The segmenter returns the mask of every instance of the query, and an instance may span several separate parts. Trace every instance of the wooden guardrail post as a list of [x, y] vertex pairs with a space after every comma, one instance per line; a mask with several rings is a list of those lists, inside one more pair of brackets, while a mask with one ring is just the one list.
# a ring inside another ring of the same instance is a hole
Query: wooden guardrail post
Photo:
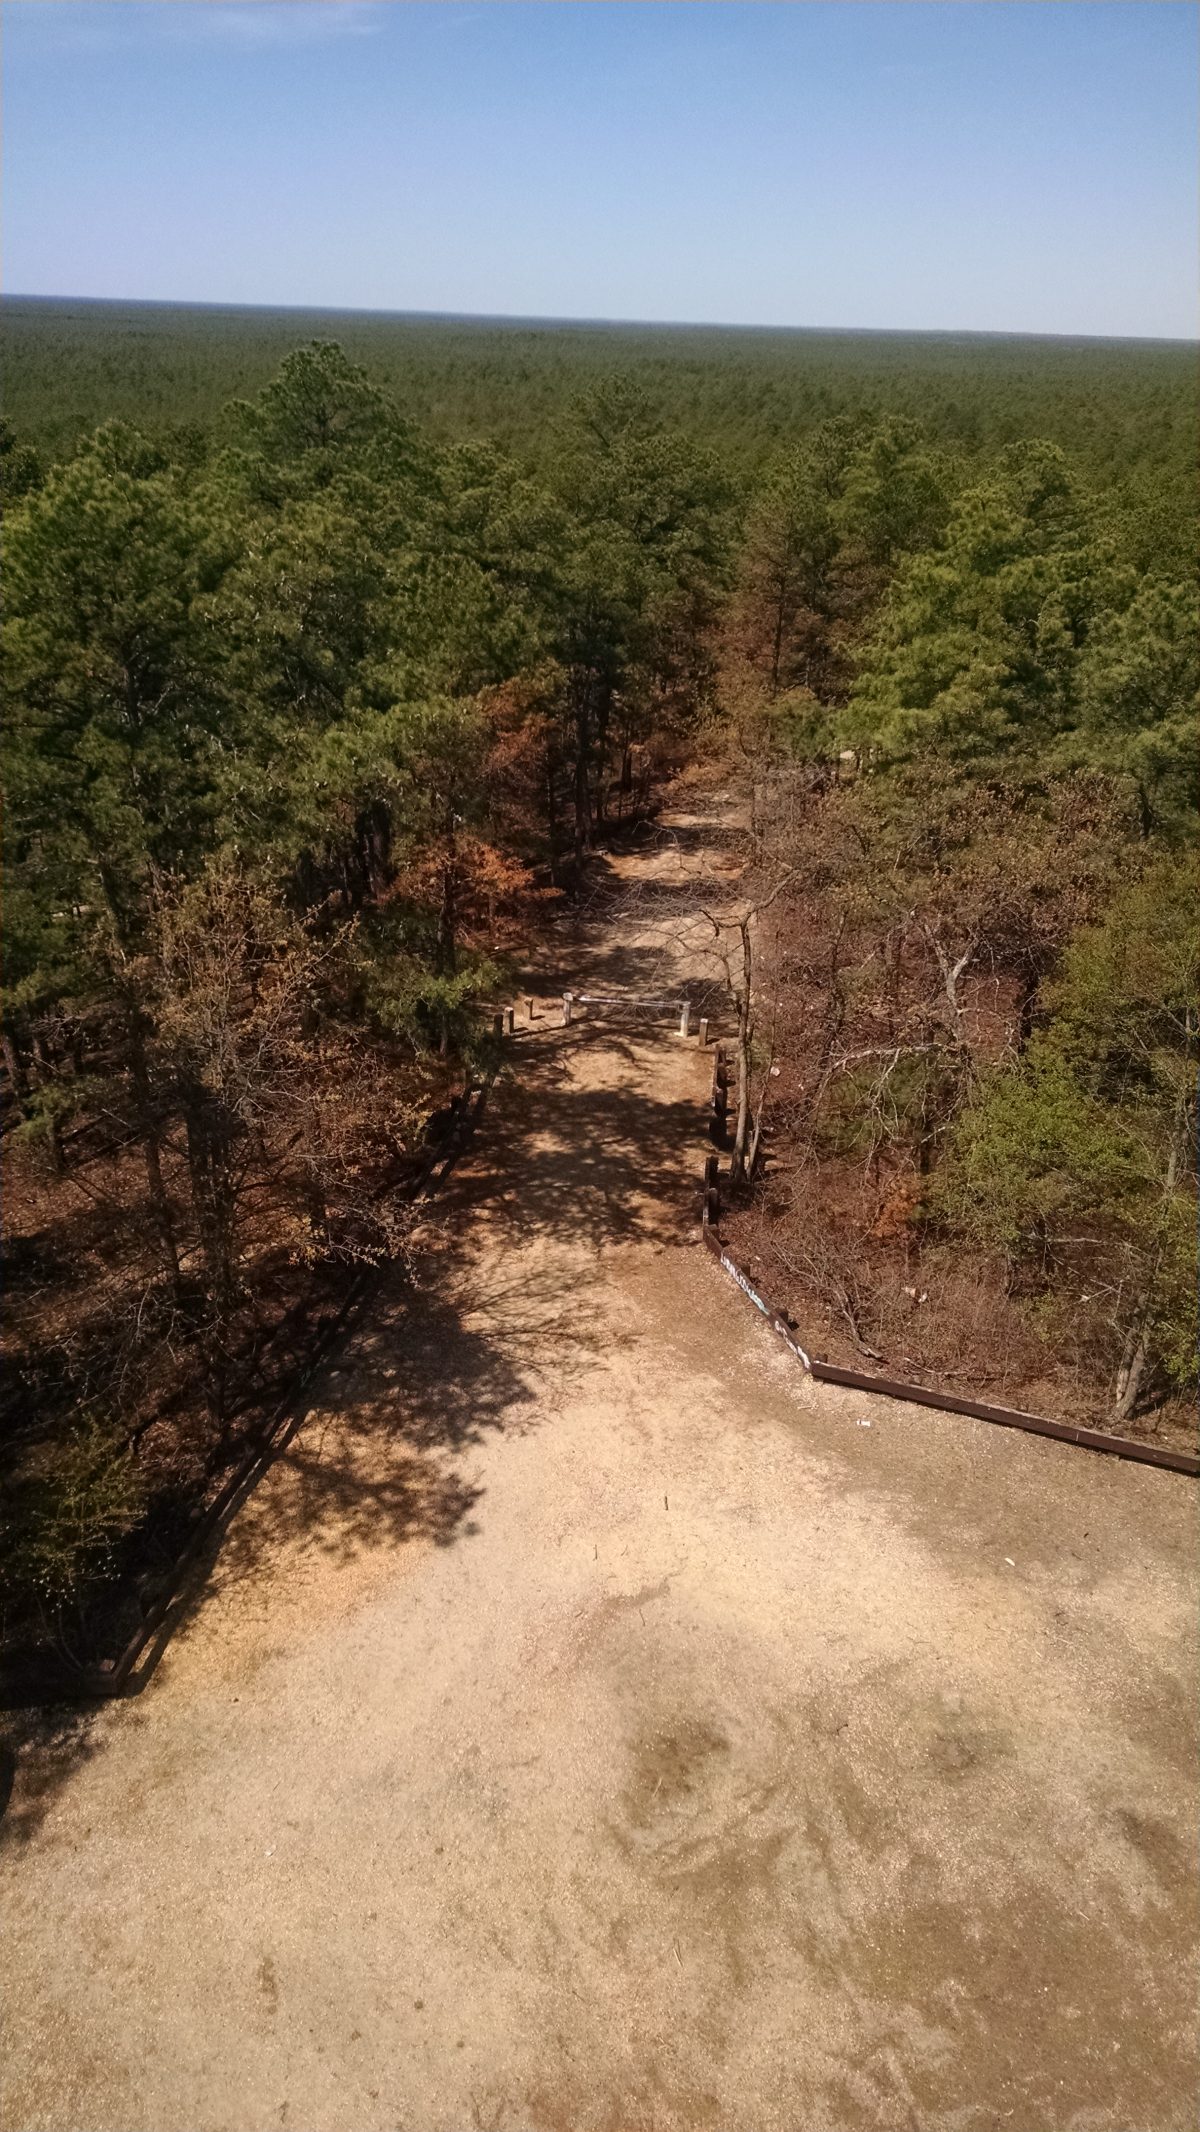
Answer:
[[515, 1009], [509, 1005], [504, 1011], [504, 1028], [506, 1034], [513, 1034], [515, 1027]]
[[535, 999], [533, 995], [527, 995], [526, 1000], [527, 1012], [528, 1020], [532, 1023], [535, 1018]]
[[571, 1025], [574, 994], [567, 990], [562, 997], [562, 1026], [566, 1027]]
[[702, 1212], [702, 1229], [717, 1226], [720, 1214], [719, 1185], [719, 1164], [717, 1155], [713, 1154], [706, 1158], [704, 1166], [704, 1182]]
[[708, 1033], [708, 1017], [701, 1017], [698, 1026], [698, 1039], [699, 1047], [703, 1050], [707, 1047]]
[[679, 1034], [686, 1039], [690, 1035], [691, 1019], [691, 1000], [685, 998], [682, 1005]]

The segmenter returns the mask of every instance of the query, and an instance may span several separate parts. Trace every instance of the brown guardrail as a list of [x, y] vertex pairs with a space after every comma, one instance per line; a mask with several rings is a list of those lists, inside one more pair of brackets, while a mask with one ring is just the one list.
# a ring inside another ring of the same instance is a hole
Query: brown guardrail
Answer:
[[1194, 1476], [1200, 1475], [1200, 1456], [1166, 1448], [984, 1402], [963, 1399], [922, 1386], [847, 1369], [815, 1359], [810, 1364], [811, 1374], [817, 1379], [936, 1408], [1039, 1435], [1133, 1461]]
[[800, 1343], [782, 1313], [775, 1310], [725, 1248], [719, 1237], [719, 1168], [716, 1156], [709, 1156], [704, 1164], [703, 1239], [719, 1264], [765, 1318], [768, 1324], [814, 1379], [930, 1407], [1030, 1433], [1135, 1462], [1191, 1476], [1200, 1476], [1200, 1456], [1158, 1446], [986, 1402], [965, 1399], [919, 1384], [849, 1369], [812, 1357]]

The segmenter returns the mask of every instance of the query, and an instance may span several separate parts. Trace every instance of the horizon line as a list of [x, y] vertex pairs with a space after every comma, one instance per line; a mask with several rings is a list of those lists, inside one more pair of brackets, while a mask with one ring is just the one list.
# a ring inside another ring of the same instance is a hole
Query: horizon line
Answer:
[[863, 326], [765, 323], [752, 321], [680, 320], [593, 315], [455, 311], [314, 302], [260, 303], [234, 300], [160, 297], [121, 297], [23, 291], [0, 291], [0, 302], [66, 304], [258, 313], [285, 313], [482, 325], [596, 329], [638, 329], [648, 331], [826, 335], [831, 337], [926, 338], [985, 340], [1035, 340], [1098, 345], [1157, 346], [1200, 349], [1200, 335], [1102, 334], [1017, 328]]

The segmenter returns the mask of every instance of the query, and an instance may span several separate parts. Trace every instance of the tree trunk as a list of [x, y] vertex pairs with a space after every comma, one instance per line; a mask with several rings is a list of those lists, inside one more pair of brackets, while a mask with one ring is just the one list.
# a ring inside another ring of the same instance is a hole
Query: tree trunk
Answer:
[[575, 770], [575, 814], [574, 847], [577, 861], [581, 860], [591, 841], [591, 818], [587, 760], [584, 743], [581, 738], [578, 748]]
[[237, 1284], [234, 1257], [234, 1193], [230, 1163], [230, 1124], [219, 1098], [194, 1081], [183, 1093], [192, 1200], [208, 1289], [209, 1321], [203, 1339], [210, 1411], [217, 1422], [224, 1420], [226, 1380], [225, 1334], [235, 1305]]
[[754, 1116], [750, 1132], [746, 1160], [746, 1172], [751, 1179], [755, 1177], [760, 1157], [764, 1119], [764, 1105], [761, 1101]]
[[1149, 1340], [1150, 1319], [1165, 1240], [1166, 1214], [1177, 1185], [1180, 1167], [1186, 1150], [1190, 1119], [1189, 1105], [1185, 1096], [1178, 1105], [1160, 1202], [1156, 1234], [1135, 1316], [1127, 1332], [1114, 1390], [1113, 1418], [1116, 1423], [1125, 1423], [1135, 1411], [1151, 1358]]
[[311, 1164], [305, 1164], [303, 1185], [306, 1208], [315, 1248], [321, 1256], [327, 1255], [330, 1247], [330, 1233], [327, 1202], [323, 1182], [317, 1170]]
[[[60, 1179], [65, 1173], [66, 1165], [63, 1145], [61, 1116], [51, 1100], [47, 1113], [47, 1137], [53, 1174]], [[54, 1062], [44, 1036], [34, 1034], [34, 1052], [37, 1064], [37, 1077], [40, 1086], [48, 1091], [52, 1090], [55, 1078]]]
[[917, 1148], [918, 1174], [924, 1179], [931, 1173], [938, 1115], [938, 1107], [931, 1079], [931, 1069], [925, 1066], [922, 1070], [920, 1102], [917, 1130]]
[[28, 1094], [27, 1060], [24, 1048], [14, 1031], [6, 1026], [0, 1033], [0, 1041], [3, 1047], [3, 1057], [13, 1095], [19, 1101], [24, 1101]]
[[557, 842], [558, 827], [555, 782], [555, 761], [552, 753], [548, 752], [546, 762], [545, 792], [548, 865], [551, 885], [557, 887], [557, 859], [558, 855]]
[[151, 1212], [177, 1305], [183, 1306], [183, 1282], [175, 1226], [161, 1164], [161, 1130], [152, 1093], [145, 1044], [144, 1017], [135, 1005], [128, 1012], [131, 1075], [135, 1099], [135, 1125], [142, 1142]]
[[773, 700], [780, 694], [782, 650], [785, 621], [786, 583], [781, 579], [777, 587], [775, 603], [775, 616], [773, 632], [770, 683], [770, 694]]
[[156, 1134], [152, 1133], [143, 1138], [143, 1149], [151, 1208], [167, 1268], [177, 1302], [182, 1302], [182, 1275], [176, 1236], [162, 1169], [160, 1145]]
[[749, 1039], [740, 1014], [739, 1015], [737, 1078], [737, 1108], [735, 1132], [730, 1165], [730, 1181], [735, 1184], [743, 1181], [746, 1173], [746, 1160], [750, 1113], [750, 1076]]
[[387, 884], [391, 869], [391, 824], [387, 809], [381, 802], [374, 802], [360, 819], [359, 831], [367, 892], [373, 900]]
[[1118, 1423], [1126, 1423], [1134, 1413], [1141, 1390], [1149, 1357], [1144, 1325], [1139, 1325], [1127, 1335], [1125, 1346], [1117, 1376], [1113, 1409], [1113, 1420]]
[[602, 826], [605, 819], [605, 797], [609, 723], [612, 694], [611, 687], [606, 684], [600, 688], [597, 700], [595, 718], [595, 742], [598, 761], [595, 811], [597, 823]]
[[591, 842], [591, 811], [589, 785], [589, 756], [591, 744], [590, 697], [590, 675], [580, 675], [576, 677], [575, 696], [576, 745], [574, 779], [574, 847], [576, 862], [581, 861]]
[[438, 919], [437, 950], [437, 966], [440, 974], [452, 974], [456, 965], [456, 883], [454, 862], [452, 857], [444, 867], [442, 875], [442, 893]]
[[737, 996], [738, 1034], [737, 1117], [730, 1169], [731, 1183], [740, 1183], [745, 1177], [750, 1114], [753, 1029], [752, 950], [750, 934], [750, 919], [746, 916], [739, 923], [742, 952], [743, 981]]
[[228, 1315], [234, 1301], [236, 1288], [233, 1260], [232, 1221], [232, 1194], [225, 1132], [206, 1099], [188, 1106], [187, 1123], [188, 1162], [197, 1227], [212, 1303], [222, 1318]]

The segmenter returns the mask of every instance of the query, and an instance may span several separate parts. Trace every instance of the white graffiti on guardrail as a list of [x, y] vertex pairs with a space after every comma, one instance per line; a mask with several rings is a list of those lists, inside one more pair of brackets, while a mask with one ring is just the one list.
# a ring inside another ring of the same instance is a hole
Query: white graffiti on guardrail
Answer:
[[746, 1276], [727, 1253], [721, 1252], [719, 1262], [722, 1267], [747, 1295], [802, 1363], [806, 1370], [811, 1370], [810, 1357], [794, 1338], [782, 1320], [755, 1290]]

